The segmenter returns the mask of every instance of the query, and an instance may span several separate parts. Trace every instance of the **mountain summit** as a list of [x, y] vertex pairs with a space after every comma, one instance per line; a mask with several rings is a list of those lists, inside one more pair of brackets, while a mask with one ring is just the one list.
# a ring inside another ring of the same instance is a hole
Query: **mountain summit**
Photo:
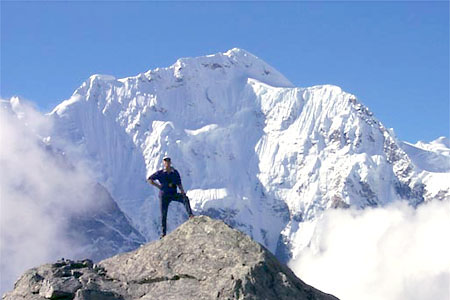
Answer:
[[[53, 140], [57, 141], [59, 136], [81, 146], [99, 176], [98, 180], [107, 190], [138, 231], [149, 241], [159, 238], [159, 215], [157, 191], [145, 181], [148, 175], [161, 168], [162, 157], [169, 155], [180, 173], [194, 211], [219, 219], [248, 234], [282, 259], [288, 260], [308, 245], [317, 219], [328, 209], [354, 207], [382, 206], [400, 199], [416, 206], [428, 200], [450, 198], [450, 174], [446, 165], [440, 167], [440, 162], [450, 160], [444, 144], [440, 143], [440, 152], [433, 152], [400, 142], [392, 130], [385, 127], [357, 97], [332, 84], [303, 88], [295, 87], [279, 72], [260, 59], [244, 50], [233, 49], [227, 52], [201, 57], [180, 59], [170, 67], [151, 70], [133, 77], [117, 79], [111, 76], [93, 75], [78, 88], [71, 98], [58, 105], [48, 117], [53, 120], [57, 132]], [[181, 206], [174, 205], [168, 217], [169, 231], [174, 229], [184, 221], [185, 216]]]
[[199, 216], [188, 221], [163, 239], [143, 246], [132, 252], [121, 254], [105, 260], [96, 265], [87, 260], [77, 262], [66, 260], [32, 269], [25, 273], [15, 285], [15, 290], [5, 295], [3, 300], [22, 299], [26, 300], [65, 299], [86, 300], [103, 299], [107, 300], [148, 299], [301, 299], [331, 300], [336, 298], [317, 290], [301, 281], [285, 266], [279, 263], [275, 257], [263, 247], [241, 232], [233, 229], [222, 222], [205, 216]]

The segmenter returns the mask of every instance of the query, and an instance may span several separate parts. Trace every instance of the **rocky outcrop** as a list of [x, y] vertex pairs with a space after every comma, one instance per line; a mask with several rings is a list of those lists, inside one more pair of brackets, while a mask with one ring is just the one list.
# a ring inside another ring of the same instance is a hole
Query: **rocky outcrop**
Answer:
[[38, 300], [53, 299], [97, 300], [158, 299], [313, 299], [321, 300], [337, 299], [306, 284], [296, 277], [290, 269], [281, 263], [265, 248], [251, 239], [248, 235], [231, 228], [221, 221], [201, 215], [190, 220], [168, 235], [162, 240], [147, 244], [132, 252], [121, 254], [102, 261], [98, 264], [94, 264], [89, 260], [79, 261], [63, 260], [27, 271], [17, 282], [13, 291], [4, 295], [3, 300], [22, 299], [34, 299]]

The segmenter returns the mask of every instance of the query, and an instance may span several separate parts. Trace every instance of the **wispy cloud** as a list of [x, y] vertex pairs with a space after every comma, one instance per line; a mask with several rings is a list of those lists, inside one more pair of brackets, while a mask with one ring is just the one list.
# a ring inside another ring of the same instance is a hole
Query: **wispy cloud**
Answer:
[[331, 293], [344, 300], [366, 299], [371, 300], [414, 300], [449, 299], [450, 265], [450, 200], [427, 203], [415, 209], [404, 203], [395, 203], [387, 207], [362, 210], [329, 210], [318, 223], [310, 247], [302, 251], [290, 265], [296, 274], [306, 282], [326, 292]]
[[65, 234], [70, 218], [77, 213], [81, 213], [86, 209], [90, 209], [93, 203], [89, 197], [93, 184], [93, 174], [82, 161], [74, 162], [67, 158], [70, 154], [56, 151], [49, 146], [49, 137], [53, 129], [51, 120], [37, 111], [32, 106], [16, 99], [10, 101], [0, 100], [0, 135], [1, 145], [0, 168], [1, 223], [0, 238], [1, 262], [0, 266], [1, 280], [1, 294], [13, 288], [12, 284], [26, 269], [64, 257], [76, 257], [80, 252], [78, 241], [69, 240]]

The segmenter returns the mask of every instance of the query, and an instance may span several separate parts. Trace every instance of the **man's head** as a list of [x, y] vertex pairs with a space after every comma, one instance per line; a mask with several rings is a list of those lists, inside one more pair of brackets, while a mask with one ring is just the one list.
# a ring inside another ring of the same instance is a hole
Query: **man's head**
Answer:
[[163, 158], [163, 163], [165, 168], [169, 168], [171, 165], [171, 158], [166, 156], [166, 157]]

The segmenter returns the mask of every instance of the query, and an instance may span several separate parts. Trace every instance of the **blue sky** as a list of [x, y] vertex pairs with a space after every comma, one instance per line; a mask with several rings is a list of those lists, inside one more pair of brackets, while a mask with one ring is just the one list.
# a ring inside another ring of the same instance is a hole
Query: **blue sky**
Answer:
[[120, 77], [132, 76], [157, 67], [167, 67], [181, 57], [199, 56], [226, 51], [234, 47], [243, 48], [264, 60], [280, 71], [297, 86], [304, 87], [322, 84], [335, 84], [354, 94], [375, 113], [376, 117], [388, 127], [392, 127], [400, 139], [413, 142], [420, 140], [430, 141], [440, 136], [449, 136], [449, 2], [386, 2], [380, 1], [318, 2], [195, 2], [55, 1], [34, 1], [27, 2], [1, 1], [1, 53], [0, 96], [4, 98], [19, 95], [35, 103], [44, 112], [51, 110], [56, 104], [69, 97], [78, 86], [93, 73], [108, 74]]

